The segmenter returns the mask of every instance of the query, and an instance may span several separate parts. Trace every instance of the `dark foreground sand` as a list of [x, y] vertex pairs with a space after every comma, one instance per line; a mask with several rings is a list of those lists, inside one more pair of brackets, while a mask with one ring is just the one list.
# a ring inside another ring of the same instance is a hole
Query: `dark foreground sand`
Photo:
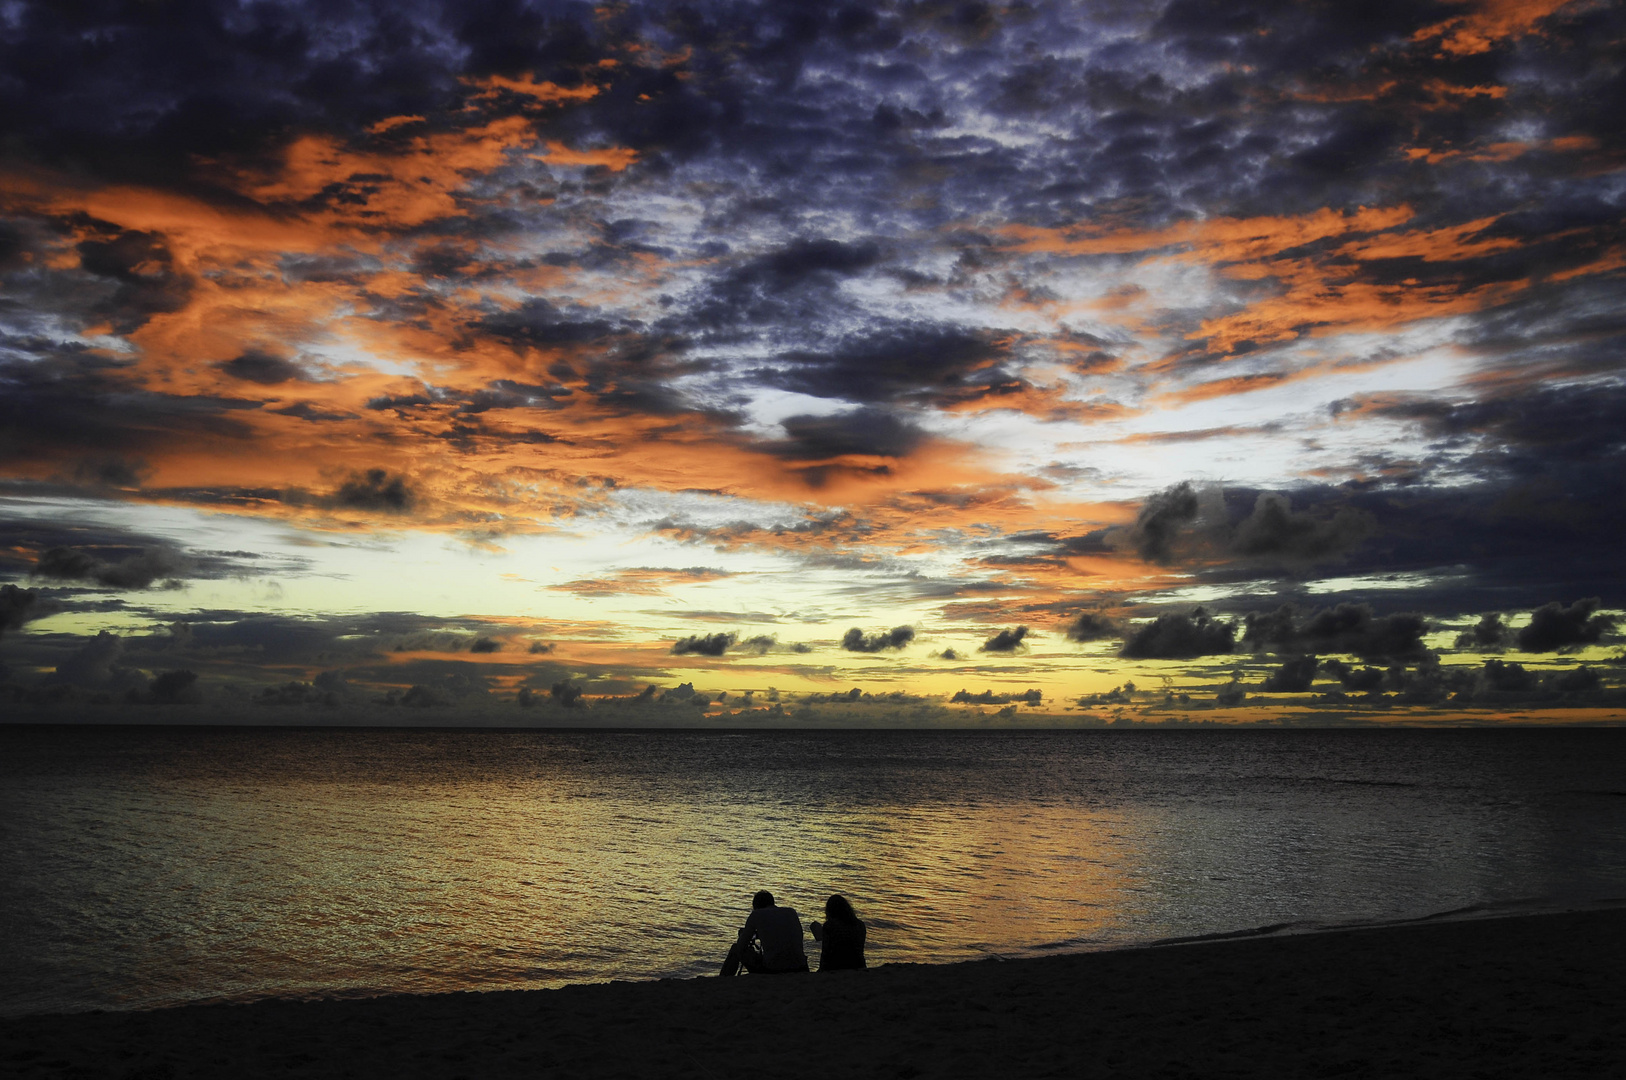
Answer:
[[863, 1076], [1626, 1077], [1626, 910], [1614, 909], [1212, 942], [1030, 960], [933, 966], [891, 965], [865, 972], [578, 986], [559, 990], [315, 1002], [278, 1002], [0, 1021], [0, 1072], [25, 1077], [422, 1077], [647, 1076], [700, 1077]]

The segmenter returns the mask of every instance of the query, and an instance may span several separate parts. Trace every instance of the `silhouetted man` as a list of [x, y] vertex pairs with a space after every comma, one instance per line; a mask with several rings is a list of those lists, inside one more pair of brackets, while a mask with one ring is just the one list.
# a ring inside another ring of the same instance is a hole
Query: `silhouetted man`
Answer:
[[806, 972], [810, 969], [803, 948], [803, 931], [798, 914], [793, 908], [776, 906], [771, 892], [762, 889], [753, 896], [753, 910], [741, 929], [722, 966], [720, 976], [727, 977], [736, 975], [742, 966], [753, 974]]

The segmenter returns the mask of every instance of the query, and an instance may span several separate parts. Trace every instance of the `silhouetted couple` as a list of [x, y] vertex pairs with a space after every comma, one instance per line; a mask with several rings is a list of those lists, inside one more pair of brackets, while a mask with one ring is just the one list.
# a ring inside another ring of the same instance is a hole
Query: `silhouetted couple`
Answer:
[[[809, 966], [803, 947], [803, 931], [799, 916], [794, 908], [776, 906], [772, 893], [764, 889], [753, 896], [752, 910], [723, 963], [720, 974], [725, 977], [736, 975], [742, 967], [753, 974], [808, 972]], [[820, 971], [864, 968], [865, 923], [858, 919], [850, 903], [841, 895], [832, 895], [825, 903], [825, 923], [814, 921], [808, 926], [814, 940], [821, 943]]]

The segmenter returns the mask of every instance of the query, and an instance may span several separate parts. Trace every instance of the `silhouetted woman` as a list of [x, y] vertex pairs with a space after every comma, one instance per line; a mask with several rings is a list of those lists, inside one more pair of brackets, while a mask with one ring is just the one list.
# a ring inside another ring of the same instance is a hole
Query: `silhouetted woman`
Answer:
[[809, 928], [813, 938], [821, 943], [820, 971], [847, 969], [862, 969], [866, 967], [864, 952], [867, 926], [858, 917], [845, 897], [838, 894], [829, 897], [825, 904], [826, 923], [812, 922]]

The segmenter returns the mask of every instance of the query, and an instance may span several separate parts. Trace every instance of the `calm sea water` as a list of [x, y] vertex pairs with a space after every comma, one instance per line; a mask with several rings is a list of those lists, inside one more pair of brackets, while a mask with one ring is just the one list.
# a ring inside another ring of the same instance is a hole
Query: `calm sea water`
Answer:
[[1100, 947], [1288, 922], [1399, 919], [1491, 902], [1626, 897], [1626, 730], [906, 732], [582, 732], [41, 728], [0, 728], [0, 1014], [148, 1007], [194, 1000], [554, 986], [571, 982], [703, 975], [714, 971], [756, 888], [768, 887], [811, 920], [830, 891], [846, 893], [869, 924], [871, 964]]

